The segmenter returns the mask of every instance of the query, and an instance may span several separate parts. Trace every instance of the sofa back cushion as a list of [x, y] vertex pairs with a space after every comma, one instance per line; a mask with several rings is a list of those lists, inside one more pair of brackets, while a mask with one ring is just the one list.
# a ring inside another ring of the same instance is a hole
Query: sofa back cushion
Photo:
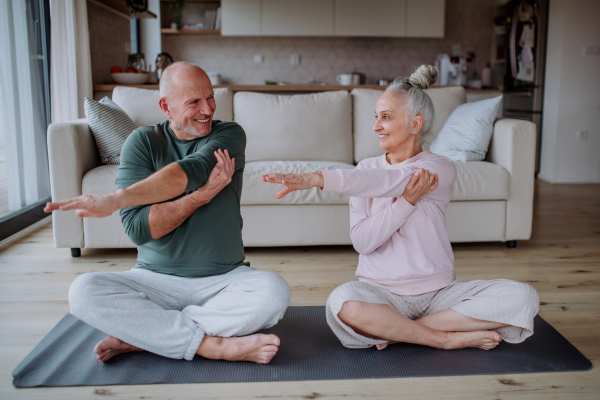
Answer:
[[[354, 146], [354, 161], [357, 163], [366, 158], [379, 156], [385, 152], [379, 146], [378, 139], [372, 129], [375, 122], [375, 117], [376, 102], [383, 93], [383, 90], [361, 89], [353, 89], [351, 93], [353, 100]], [[435, 139], [453, 110], [462, 104], [466, 103], [466, 92], [464, 88], [460, 86], [450, 86], [446, 87], [436, 87], [424, 90], [431, 98], [434, 108], [434, 119], [430, 135], [425, 138], [424, 150], [428, 150], [430, 145]]]
[[[118, 86], [113, 90], [112, 99], [118, 106], [124, 110], [137, 126], [148, 126], [163, 122], [167, 119], [159, 106], [159, 101], [160, 95], [158, 90], [152, 90], [129, 87]], [[225, 121], [233, 121], [233, 104], [232, 102], [233, 96], [230, 88], [216, 88], [214, 90], [216, 105], [216, 110], [213, 118]]]
[[295, 95], [276, 95], [247, 92], [237, 92], [234, 97], [234, 120], [242, 126], [247, 135], [246, 162], [274, 160], [291, 161], [297, 160], [308, 161], [335, 161], [352, 164], [353, 157], [352, 136], [352, 104], [350, 94], [345, 90], [320, 93]]

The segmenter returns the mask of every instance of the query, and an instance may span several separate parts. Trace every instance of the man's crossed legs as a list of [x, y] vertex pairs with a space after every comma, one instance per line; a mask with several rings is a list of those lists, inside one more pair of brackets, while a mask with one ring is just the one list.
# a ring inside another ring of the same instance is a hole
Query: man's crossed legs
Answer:
[[225, 274], [199, 278], [188, 278], [156, 273], [139, 268], [124, 272], [98, 272], [81, 275], [72, 284], [69, 291], [69, 302], [72, 314], [92, 326], [110, 335], [96, 346], [97, 360], [106, 361], [115, 355], [123, 352], [144, 350], [170, 358], [191, 360], [195, 354], [212, 359], [239, 360], [268, 363], [276, 353], [280, 342], [276, 335], [254, 334], [258, 330], [274, 326], [283, 316], [290, 300], [290, 290], [288, 284], [277, 274], [241, 266]]

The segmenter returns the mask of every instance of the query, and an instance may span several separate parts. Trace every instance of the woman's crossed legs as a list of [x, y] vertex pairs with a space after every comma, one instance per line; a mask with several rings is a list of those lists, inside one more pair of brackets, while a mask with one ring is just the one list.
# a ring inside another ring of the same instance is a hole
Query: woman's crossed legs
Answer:
[[334, 332], [346, 347], [359, 348], [376, 346], [380, 351], [392, 343], [401, 342], [425, 345], [442, 349], [454, 349], [472, 347], [488, 350], [497, 346], [503, 339], [512, 343], [521, 342], [533, 333], [533, 317], [538, 313], [538, 295], [531, 286], [517, 282], [504, 280], [490, 281], [457, 281], [447, 287], [437, 291], [415, 296], [399, 296], [379, 287], [363, 282], [351, 282], [341, 286], [332, 293], [327, 303], [327, 320]]

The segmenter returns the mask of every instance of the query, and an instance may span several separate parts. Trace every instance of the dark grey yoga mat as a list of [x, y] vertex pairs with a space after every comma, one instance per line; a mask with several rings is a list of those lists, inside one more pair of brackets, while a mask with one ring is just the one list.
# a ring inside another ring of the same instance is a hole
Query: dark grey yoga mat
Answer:
[[591, 364], [575, 347], [539, 316], [535, 320], [535, 334], [523, 343], [515, 345], [502, 342], [498, 347], [490, 351], [471, 349], [445, 351], [417, 345], [397, 344], [379, 352], [375, 348], [356, 350], [344, 349], [326, 323], [324, 307], [290, 307], [282, 321], [276, 326], [263, 332], [278, 334], [282, 342], [279, 352], [268, 366], [245, 362], [232, 362], [208, 360], [198, 357], [191, 361], [169, 359], [146, 352], [120, 354], [104, 364], [97, 361], [92, 351], [96, 343], [104, 338], [105, 334], [80, 321], [72, 315], [67, 315], [13, 371], [15, 387], [139, 384], [318, 380], [439, 376], [574, 371], [590, 370]]

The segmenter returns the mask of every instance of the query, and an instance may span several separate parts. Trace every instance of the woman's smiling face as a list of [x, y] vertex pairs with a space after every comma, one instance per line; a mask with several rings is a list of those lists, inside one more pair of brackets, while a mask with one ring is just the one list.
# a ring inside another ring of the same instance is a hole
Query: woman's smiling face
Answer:
[[394, 153], [401, 148], [405, 146], [413, 146], [413, 136], [407, 127], [406, 120], [406, 113], [404, 109], [404, 104], [405, 100], [404, 96], [393, 95], [389, 93], [384, 93], [377, 102], [376, 109], [376, 121], [373, 130], [378, 134], [380, 147], [390, 153]]

